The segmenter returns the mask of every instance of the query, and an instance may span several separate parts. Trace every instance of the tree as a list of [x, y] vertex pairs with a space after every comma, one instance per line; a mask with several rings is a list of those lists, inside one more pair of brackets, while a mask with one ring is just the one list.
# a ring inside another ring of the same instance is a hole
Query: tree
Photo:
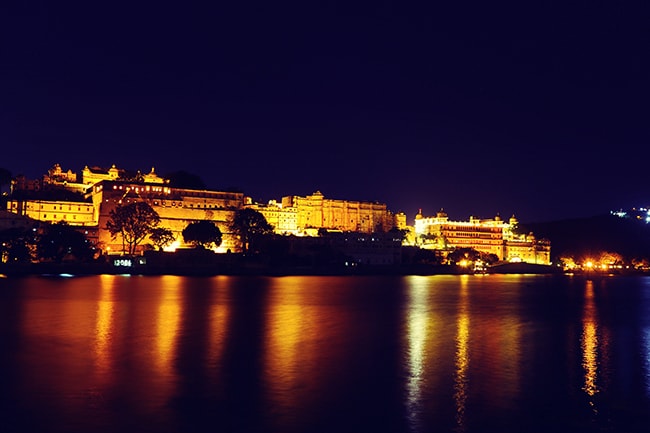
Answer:
[[473, 262], [480, 259], [480, 252], [472, 248], [461, 247], [456, 249], [448, 254], [447, 258], [450, 262], [458, 264], [462, 262], [468, 263]]
[[45, 225], [37, 239], [37, 254], [40, 259], [52, 260], [56, 262], [60, 262], [67, 256], [72, 256], [78, 260], [91, 260], [95, 252], [94, 248], [85, 235], [63, 221], [57, 223]]
[[110, 211], [110, 218], [105, 228], [110, 232], [114, 240], [118, 234], [122, 237], [123, 252], [127, 252], [130, 256], [134, 254], [138, 245], [145, 239], [160, 222], [160, 218], [158, 214], [150, 205], [145, 202], [135, 202], [119, 206]]
[[156, 227], [151, 230], [150, 235], [150, 239], [155, 246], [161, 251], [165, 247], [171, 245], [176, 239], [173, 233], [170, 229], [160, 227]]
[[245, 208], [236, 211], [234, 216], [230, 224], [230, 230], [240, 239], [244, 254], [250, 250], [255, 250], [255, 244], [260, 238], [273, 232], [273, 226], [269, 224], [261, 213], [253, 209]]
[[409, 232], [408, 229], [400, 229], [396, 227], [392, 227], [388, 232], [389, 233], [395, 238], [393, 239], [399, 239], [403, 243], [406, 239]]
[[16, 227], [0, 231], [0, 262], [5, 263], [27, 263], [32, 261], [33, 255], [33, 251], [35, 248], [34, 230], [27, 228], [20, 228]]
[[213, 245], [217, 247], [221, 245], [222, 241], [222, 234], [220, 229], [214, 222], [206, 220], [202, 220], [200, 221], [192, 222], [183, 230], [182, 234], [185, 242], [205, 248], [209, 248]]

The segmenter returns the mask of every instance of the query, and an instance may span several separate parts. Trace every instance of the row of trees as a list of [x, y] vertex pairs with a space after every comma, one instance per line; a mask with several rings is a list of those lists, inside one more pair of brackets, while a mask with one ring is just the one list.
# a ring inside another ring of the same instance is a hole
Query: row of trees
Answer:
[[[0, 257], [2, 262], [29, 262], [33, 260], [61, 262], [67, 258], [86, 262], [97, 256], [99, 252], [96, 246], [92, 244], [84, 233], [64, 222], [53, 224], [43, 224], [38, 228], [13, 228], [0, 232]], [[134, 255], [137, 248], [147, 237], [154, 246], [160, 250], [176, 241], [173, 231], [160, 226], [160, 216], [147, 202], [134, 202], [117, 207], [111, 211], [109, 220], [106, 227], [114, 239], [121, 238], [123, 245], [123, 253]], [[229, 226], [229, 230], [239, 238], [244, 252], [255, 251], [259, 245], [262, 237], [272, 233], [273, 228], [266, 220], [262, 214], [252, 209], [243, 209], [236, 212]], [[219, 227], [212, 221], [203, 220], [190, 223], [182, 232], [183, 240], [197, 247], [207, 248], [218, 247], [222, 244], [223, 235]]]
[[73, 258], [80, 261], [90, 261], [97, 255], [97, 248], [88, 240], [86, 235], [64, 222], [53, 224], [46, 224], [38, 229], [32, 228], [12, 228], [0, 232], [0, 251], [1, 261], [18, 263], [31, 262], [32, 260], [62, 262], [67, 258]]
[[[115, 240], [118, 236], [122, 239], [124, 252], [131, 255], [135, 254], [137, 247], [148, 237], [157, 248], [161, 249], [171, 244], [176, 239], [170, 229], [159, 227], [160, 217], [156, 211], [146, 202], [135, 202], [116, 207], [110, 213], [110, 217], [106, 227]], [[229, 225], [229, 230], [240, 239], [244, 253], [249, 252], [260, 238], [273, 232], [273, 228], [261, 213], [252, 209], [242, 209], [237, 211]], [[201, 220], [189, 224], [182, 232], [183, 240], [198, 247], [209, 248], [221, 246], [223, 235], [220, 229], [213, 221]]]

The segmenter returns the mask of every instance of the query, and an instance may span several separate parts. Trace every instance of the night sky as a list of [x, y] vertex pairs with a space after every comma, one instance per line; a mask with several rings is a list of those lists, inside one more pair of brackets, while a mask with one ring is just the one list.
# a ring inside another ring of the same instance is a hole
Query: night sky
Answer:
[[391, 2], [378, 0], [373, 2], [266, 1], [192, 2], [13, 2], [0, 6], [0, 168], [37, 178], [55, 163], [78, 172], [86, 165], [169, 172], [183, 170], [199, 175], [211, 189], [237, 188], [259, 201], [320, 191], [328, 198], [385, 202], [390, 210], [406, 212], [410, 224], [419, 207], [428, 216], [443, 207], [452, 219], [516, 215], [524, 223], [603, 214], [615, 209], [649, 205], [646, 149], [650, 141], [650, 15], [642, 2]]

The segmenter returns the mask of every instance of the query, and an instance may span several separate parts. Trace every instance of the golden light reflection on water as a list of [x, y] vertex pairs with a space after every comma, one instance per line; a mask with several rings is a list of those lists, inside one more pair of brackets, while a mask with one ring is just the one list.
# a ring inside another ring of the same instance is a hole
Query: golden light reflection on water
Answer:
[[181, 314], [181, 300], [180, 298], [182, 278], [175, 276], [164, 276], [161, 281], [160, 288], [161, 293], [156, 318], [156, 331], [155, 336], [156, 348], [156, 352], [154, 361], [159, 373], [165, 375], [169, 375], [173, 374], [173, 367], [172, 362], [177, 343], [177, 339]]
[[455, 362], [456, 368], [454, 376], [454, 399], [456, 407], [456, 423], [457, 431], [463, 432], [466, 430], [465, 425], [465, 413], [468, 390], [468, 370], [470, 361], [469, 352], [470, 323], [469, 312], [468, 275], [462, 275], [460, 278], [460, 291], [459, 308], [457, 322], [456, 349], [456, 355]]
[[426, 361], [425, 356], [425, 347], [427, 340], [427, 335], [428, 309], [427, 302], [428, 286], [425, 279], [414, 277], [410, 289], [409, 310], [407, 326], [408, 330], [409, 360], [408, 358], [409, 372], [409, 379], [407, 384], [408, 396], [408, 406], [410, 412], [416, 409], [420, 401], [423, 389], [423, 381]]
[[93, 345], [95, 340], [93, 333], [96, 323], [96, 299], [82, 287], [62, 287], [60, 280], [43, 278], [34, 281], [27, 289], [32, 299], [25, 307], [21, 321], [22, 333], [25, 337], [25, 345], [33, 355], [28, 358], [23, 368], [31, 373], [25, 376], [22, 386], [25, 393], [36, 402], [41, 398], [54, 408], [53, 411], [60, 417], [70, 416], [87, 405], [86, 394], [89, 387], [78, 385], [85, 382], [89, 370], [87, 365], [92, 364]]
[[594, 296], [593, 281], [589, 280], [585, 290], [585, 303], [582, 323], [583, 325], [581, 340], [582, 358], [582, 364], [584, 372], [584, 383], [582, 388], [591, 398], [598, 392], [597, 383], [597, 352], [598, 340], [596, 318], [596, 314], [594, 302]]
[[[587, 280], [585, 288], [581, 338], [582, 366], [584, 376], [582, 389], [587, 397], [594, 415], [598, 415], [597, 395], [606, 390], [609, 379], [608, 375], [610, 358], [610, 331], [607, 327], [600, 324], [596, 299], [596, 293], [593, 281]], [[603, 296], [606, 296], [607, 291], [603, 291]]]
[[111, 364], [111, 356], [112, 344], [114, 340], [113, 336], [115, 307], [114, 300], [115, 275], [100, 275], [100, 291], [99, 298], [97, 302], [97, 310], [95, 332], [95, 343], [94, 347], [96, 371], [99, 377], [104, 377], [110, 372]]
[[[447, 411], [450, 402], [456, 431], [467, 431], [469, 393], [487, 407], [492, 407], [498, 410], [509, 406], [521, 391], [522, 345], [521, 319], [518, 315], [519, 291], [508, 289], [514, 285], [510, 276], [492, 276], [485, 278], [468, 275], [461, 276], [409, 277], [409, 286], [405, 334], [407, 338], [408, 355], [407, 362], [409, 375], [405, 384], [406, 390], [405, 404], [412, 429], [417, 432], [421, 424], [426, 424], [433, 413]], [[476, 371], [475, 380], [470, 380], [470, 370]], [[449, 394], [442, 391], [452, 387]], [[451, 402], [439, 396], [449, 397]]]
[[441, 357], [439, 343], [436, 339], [436, 333], [443, 328], [443, 322], [430, 300], [430, 296], [433, 290], [431, 278], [420, 276], [413, 276], [408, 278], [409, 287], [406, 322], [406, 334], [408, 349], [408, 357], [406, 361], [408, 369], [408, 379], [406, 385], [407, 394], [406, 399], [407, 412], [411, 428], [415, 431], [420, 431], [420, 425], [424, 423], [423, 417], [430, 408], [424, 406], [429, 392], [435, 387], [433, 381], [439, 379], [434, 363], [439, 362]]
[[309, 303], [305, 301], [305, 290], [300, 285], [301, 277], [290, 277], [281, 279], [273, 279], [269, 288], [270, 302], [266, 316], [266, 332], [264, 353], [265, 361], [265, 371], [264, 375], [269, 399], [278, 410], [276, 414], [281, 418], [291, 411], [300, 411], [300, 407], [308, 407], [312, 397], [308, 391], [317, 387], [318, 373], [317, 375], [318, 339], [326, 335], [327, 330], [324, 325], [309, 308]]
[[[226, 291], [220, 291], [215, 287], [216, 292], [215, 299], [211, 306], [210, 314], [209, 321], [210, 319], [209, 345], [209, 358], [212, 366], [218, 366], [222, 359], [226, 340], [228, 323], [230, 316], [230, 311], [228, 299], [226, 297]], [[214, 280], [217, 285], [221, 283], [227, 284], [227, 277], [216, 277]], [[213, 369], [216, 373], [219, 369]]]

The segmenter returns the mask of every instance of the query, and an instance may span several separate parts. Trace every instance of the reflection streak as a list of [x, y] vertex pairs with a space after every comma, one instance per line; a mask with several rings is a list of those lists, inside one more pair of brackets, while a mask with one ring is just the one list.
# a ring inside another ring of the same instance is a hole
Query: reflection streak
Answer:
[[[230, 314], [228, 300], [225, 295], [225, 291], [217, 291], [217, 298], [211, 308], [210, 319], [210, 350], [209, 350], [212, 366], [218, 366], [222, 358], [227, 334], [227, 326]], [[228, 281], [223, 277], [217, 277], [216, 281]]]
[[100, 276], [100, 298], [97, 304], [97, 311], [95, 331], [95, 362], [99, 376], [105, 376], [110, 370], [111, 345], [113, 341], [114, 311], [114, 296], [113, 291], [116, 277], [113, 275], [105, 274]]
[[274, 279], [270, 290], [272, 302], [267, 313], [265, 357], [265, 380], [268, 387], [268, 397], [278, 409], [274, 412], [275, 421], [282, 425], [293, 422], [289, 420], [292, 412], [309, 406], [309, 400], [314, 397], [309, 392], [316, 387], [319, 377], [314, 357], [318, 356], [319, 351], [315, 344], [319, 337], [327, 339], [320, 323], [314, 313], [305, 307], [305, 293], [298, 278]]
[[598, 329], [597, 324], [596, 309], [594, 301], [594, 296], [593, 281], [587, 281], [585, 296], [585, 302], [583, 318], [583, 326], [581, 339], [582, 359], [582, 365], [584, 373], [584, 383], [582, 389], [589, 398], [589, 403], [594, 413], [598, 412], [593, 398], [599, 391], [597, 383], [598, 349]]
[[470, 321], [468, 307], [468, 275], [462, 275], [460, 281], [460, 298], [459, 313], [457, 321], [456, 350], [456, 369], [454, 377], [454, 399], [456, 406], [456, 417], [457, 431], [463, 432], [466, 430], [465, 421], [465, 415], [468, 383], [469, 351], [469, 327]]
[[161, 297], [158, 309], [156, 324], [156, 347], [157, 351], [155, 359], [160, 373], [164, 372], [167, 376], [172, 374], [172, 363], [180, 321], [181, 311], [179, 296], [181, 278], [176, 276], [164, 276], [161, 282]]
[[420, 277], [413, 277], [413, 284], [411, 284], [409, 305], [408, 322], [408, 333], [409, 357], [408, 361], [409, 371], [409, 377], [407, 385], [407, 411], [412, 428], [417, 431], [417, 427], [419, 414], [419, 406], [421, 401], [424, 384], [425, 362], [425, 345], [427, 337], [427, 296], [428, 288], [424, 279]]

